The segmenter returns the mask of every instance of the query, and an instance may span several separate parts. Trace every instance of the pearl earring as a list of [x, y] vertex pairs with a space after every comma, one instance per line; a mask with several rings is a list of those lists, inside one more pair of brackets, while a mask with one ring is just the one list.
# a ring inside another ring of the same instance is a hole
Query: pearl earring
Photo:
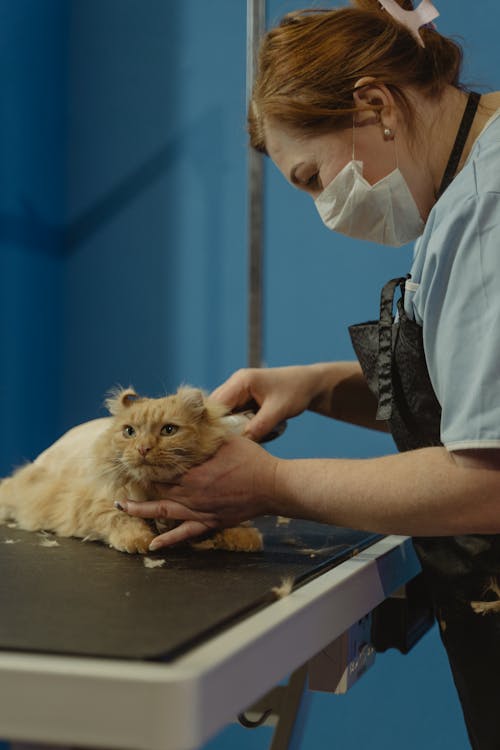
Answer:
[[394, 139], [394, 135], [391, 129], [387, 127], [385, 127], [383, 131], [383, 135], [385, 140], [392, 140]]

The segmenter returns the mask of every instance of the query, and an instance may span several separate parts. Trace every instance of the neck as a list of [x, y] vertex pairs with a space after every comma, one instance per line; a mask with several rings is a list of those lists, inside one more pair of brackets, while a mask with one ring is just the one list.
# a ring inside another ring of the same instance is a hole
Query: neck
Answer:
[[[437, 199], [438, 193], [443, 177], [459, 128], [467, 104], [468, 94], [452, 86], [448, 86], [438, 99], [429, 99], [421, 96], [414, 92], [406, 91], [408, 95], [413, 95], [413, 104], [416, 110], [417, 134], [415, 138], [403, 138], [398, 151], [400, 165], [424, 221], [426, 220]], [[461, 156], [457, 171], [462, 169], [476, 140], [490, 117], [500, 108], [500, 91], [482, 96]]]
[[[445, 91], [437, 106], [430, 105], [428, 115], [429, 129], [426, 137], [429, 144], [428, 162], [435, 197], [436, 197], [466, 106], [469, 94], [449, 85]], [[476, 141], [490, 117], [500, 106], [500, 92], [495, 92], [482, 97], [468, 136], [458, 165], [457, 172], [462, 169]]]
[[[442, 96], [436, 104], [432, 103], [428, 104], [426, 116], [428, 124], [428, 130], [426, 134], [426, 138], [428, 145], [428, 160], [429, 172], [432, 182], [432, 192], [435, 200], [437, 195], [456, 137], [465, 109], [468, 95], [455, 87], [449, 86], [445, 90]], [[473, 143], [473, 133], [476, 129], [477, 114], [468, 137], [460, 160], [459, 169], [463, 166]]]

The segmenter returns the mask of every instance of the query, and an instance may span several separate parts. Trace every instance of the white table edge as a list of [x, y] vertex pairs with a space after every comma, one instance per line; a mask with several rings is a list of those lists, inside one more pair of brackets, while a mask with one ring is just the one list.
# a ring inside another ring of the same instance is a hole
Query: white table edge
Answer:
[[5, 739], [56, 744], [152, 750], [193, 750], [293, 670], [299, 667], [419, 572], [420, 566], [409, 537], [391, 535], [383, 538], [356, 555], [214, 637], [170, 663], [142, 662], [9, 652], [0, 652], [0, 736]]

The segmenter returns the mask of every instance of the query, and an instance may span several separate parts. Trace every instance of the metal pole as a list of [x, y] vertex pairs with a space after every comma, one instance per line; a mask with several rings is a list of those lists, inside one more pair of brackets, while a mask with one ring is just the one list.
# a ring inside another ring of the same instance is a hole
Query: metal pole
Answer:
[[[247, 184], [248, 188], [248, 367], [261, 367], [263, 359], [262, 332], [263, 306], [263, 208], [264, 182], [263, 155], [248, 147]], [[256, 69], [259, 43], [265, 29], [266, 0], [247, 0], [247, 56], [246, 79], [247, 106], [250, 101]]]

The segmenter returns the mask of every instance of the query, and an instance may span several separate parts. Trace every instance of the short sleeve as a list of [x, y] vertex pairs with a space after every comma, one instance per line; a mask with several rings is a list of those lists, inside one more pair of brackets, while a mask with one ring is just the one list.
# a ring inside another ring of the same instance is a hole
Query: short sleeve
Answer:
[[415, 318], [423, 327], [424, 348], [431, 381], [442, 408], [441, 441], [450, 450], [500, 447], [500, 192], [490, 191], [482, 194], [472, 190], [468, 195], [454, 204], [452, 210], [437, 213], [427, 230], [425, 261], [411, 290], [411, 301]]

